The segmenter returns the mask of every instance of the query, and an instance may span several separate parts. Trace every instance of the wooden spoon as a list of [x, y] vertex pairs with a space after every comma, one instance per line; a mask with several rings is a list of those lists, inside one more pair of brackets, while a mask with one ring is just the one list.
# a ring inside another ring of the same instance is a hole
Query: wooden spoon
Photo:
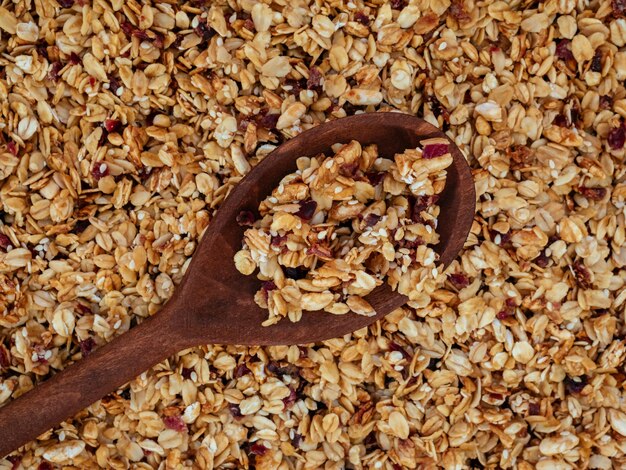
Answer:
[[[124, 384], [155, 364], [184, 349], [204, 344], [268, 345], [309, 343], [344, 335], [371, 324], [405, 303], [407, 298], [392, 291], [385, 283], [366, 298], [378, 312], [373, 318], [351, 314], [337, 316], [322, 312], [305, 312], [300, 322], [292, 323], [287, 318], [270, 327], [262, 327], [261, 323], [267, 316], [267, 312], [256, 305], [253, 298], [261, 283], [253, 276], [243, 276], [234, 267], [233, 256], [241, 246], [244, 229], [234, 219], [243, 209], [256, 212], [259, 202], [266, 197], [285, 175], [296, 170], [296, 159], [301, 156], [329, 152], [332, 144], [356, 140], [362, 143], [377, 143], [381, 156], [388, 158], [408, 148], [414, 148], [424, 139], [436, 137], [448, 138], [439, 129], [416, 117], [398, 113], [372, 113], [357, 115], [325, 123], [303, 133], [281, 145], [254, 168], [232, 191], [216, 214], [198, 246], [184, 278], [167, 304], [155, 315], [0, 409], [0, 457], [16, 449]], [[448, 170], [447, 183], [439, 201], [441, 212], [438, 229], [441, 241], [436, 249], [443, 264], [448, 265], [457, 255], [464, 243], [471, 227], [475, 208], [475, 189], [470, 169], [459, 149], [450, 141], [454, 163]]]

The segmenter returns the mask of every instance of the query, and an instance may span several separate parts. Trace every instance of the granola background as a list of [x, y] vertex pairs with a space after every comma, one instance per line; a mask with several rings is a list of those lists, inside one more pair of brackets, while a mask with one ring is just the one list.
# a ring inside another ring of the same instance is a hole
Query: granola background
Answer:
[[2, 468], [157, 468], [513, 468], [620, 468], [626, 464], [626, 406], [624, 402], [625, 200], [626, 24], [624, 1], [476, 1], [470, 0], [315, 1], [151, 3], [59, 0], [2, 2], [0, 14], [0, 403], [5, 403], [156, 311], [171, 295], [211, 215], [237, 181], [280, 142], [320, 122], [356, 112], [395, 109], [416, 114], [445, 129], [472, 163], [479, 198], [474, 226], [464, 251], [430, 295], [349, 336], [314, 345], [264, 348], [207, 346], [188, 350], [159, 365], [1, 463]]

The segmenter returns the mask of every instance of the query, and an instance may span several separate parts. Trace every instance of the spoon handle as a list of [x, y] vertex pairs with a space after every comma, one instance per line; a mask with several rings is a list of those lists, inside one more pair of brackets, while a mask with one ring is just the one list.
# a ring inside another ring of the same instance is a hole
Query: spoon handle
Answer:
[[0, 459], [106, 395], [110, 393], [162, 360], [184, 348], [178, 338], [177, 331], [172, 331], [171, 317], [160, 312], [67, 368], [0, 409]]

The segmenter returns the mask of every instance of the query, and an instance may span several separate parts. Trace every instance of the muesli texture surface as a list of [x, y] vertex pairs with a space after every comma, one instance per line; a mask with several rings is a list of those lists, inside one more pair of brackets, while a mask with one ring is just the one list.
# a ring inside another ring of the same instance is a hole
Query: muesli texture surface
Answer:
[[155, 312], [171, 296], [212, 214], [241, 178], [278, 144], [319, 122], [361, 112], [399, 110], [423, 117], [446, 131], [466, 155], [473, 169], [479, 201], [474, 224], [463, 253], [424, 295], [370, 327], [322, 344], [271, 348], [206, 346], [185, 351], [152, 369], [0, 463], [0, 468], [130, 468], [385, 469], [420, 468], [617, 469], [626, 465], [625, 276], [626, 3], [622, 0], [573, 1], [363, 0], [231, 0], [149, 3], [97, 0], [4, 0], [0, 5], [0, 402], [4, 404]]

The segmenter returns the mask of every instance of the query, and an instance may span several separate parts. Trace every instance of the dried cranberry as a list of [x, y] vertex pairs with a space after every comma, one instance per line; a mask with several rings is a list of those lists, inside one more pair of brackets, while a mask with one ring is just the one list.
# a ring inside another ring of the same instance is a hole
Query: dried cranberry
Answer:
[[317, 67], [313, 66], [309, 71], [309, 77], [306, 83], [306, 89], [311, 90], [319, 91], [321, 88], [322, 75], [321, 70]]
[[75, 65], [82, 64], [82, 60], [75, 52], [71, 52], [70, 55], [69, 60], [70, 64]]
[[369, 17], [364, 13], [360, 11], [359, 11], [355, 13], [354, 17], [355, 21], [356, 21], [366, 26], [369, 26], [371, 21]]
[[596, 201], [600, 201], [606, 196], [607, 192], [607, 188], [592, 188], [579, 186], [577, 191], [586, 198], [590, 200]]
[[297, 396], [296, 391], [292, 388], [290, 388], [290, 393], [288, 397], [283, 398], [284, 408], [285, 410], [289, 409], [294, 405], [297, 400]]
[[584, 375], [576, 378], [572, 378], [568, 376], [565, 377], [564, 382], [566, 392], [570, 394], [577, 394], [581, 392], [587, 384], [587, 377]]
[[404, 348], [395, 342], [391, 341], [389, 345], [389, 349], [392, 351], [397, 351], [401, 353], [404, 359], [408, 360], [406, 361], [411, 361], [412, 357]]
[[8, 236], [4, 234], [0, 233], [0, 251], [5, 252], [7, 252], [8, 248], [8, 247], [12, 245], [10, 240]]
[[57, 82], [60, 76], [59, 73], [63, 66], [60, 61], [56, 61], [51, 64], [51, 65], [50, 69], [48, 73], [48, 79]]
[[626, 140], [626, 132], [623, 125], [619, 127], [613, 129], [608, 133], [607, 141], [611, 149], [616, 150], [622, 149], [624, 147]]
[[601, 72], [602, 70], [602, 52], [599, 50], [597, 50], [591, 61], [590, 70], [594, 72]]
[[430, 159], [438, 157], [444, 155], [448, 152], [448, 144], [431, 144], [425, 146], [423, 150], [422, 157], [425, 159]]
[[372, 227], [376, 225], [382, 218], [381, 216], [373, 213], [369, 213], [365, 218], [365, 223], [367, 227]]
[[229, 404], [229, 406], [228, 406], [232, 416], [238, 418], [243, 416], [240, 409], [239, 405], [235, 404]]
[[536, 403], [531, 402], [528, 406], [528, 414], [531, 415], [535, 416], [540, 414], [540, 405]]
[[405, 0], [391, 0], [391, 5], [392, 9], [400, 10], [407, 6], [407, 1]]
[[183, 432], [187, 431], [187, 426], [184, 422], [180, 416], [167, 416], [163, 418], [164, 425], [165, 423], [166, 428], [174, 430], [178, 432]]
[[297, 216], [306, 221], [308, 221], [312, 219], [315, 213], [317, 206], [317, 202], [310, 199], [305, 201], [299, 202], [299, 210], [294, 214]]
[[10, 456], [12, 455], [6, 457], [6, 458], [12, 465], [11, 470], [15, 470], [19, 467], [22, 460], [22, 457], [20, 456]]
[[255, 222], [255, 218], [254, 214], [250, 211], [242, 211], [237, 215], [236, 220], [236, 222], [241, 226], [253, 226], [254, 222]]
[[47, 60], [49, 60], [49, 56], [47, 48], [48, 46], [47, 42], [39, 41], [36, 45], [35, 47], [38, 54]]
[[468, 13], [462, 0], [454, 0], [450, 6], [450, 14], [459, 21], [467, 21], [470, 19], [470, 15]]
[[7, 149], [9, 152], [15, 156], [17, 156], [18, 152], [17, 146], [15, 142], [12, 140], [10, 140], [7, 144]]
[[511, 311], [507, 310], [503, 310], [499, 312], [498, 311], [497, 318], [500, 320], [505, 320], [505, 319], [510, 317], [514, 315], [513, 314]]
[[517, 306], [517, 302], [516, 302], [515, 298], [510, 297], [506, 299], [505, 303], [507, 307], [514, 308]]
[[109, 175], [109, 169], [106, 163], [102, 162], [96, 162], [92, 170], [92, 174], [96, 181], [97, 181], [104, 177]]
[[612, 0], [611, 5], [613, 12], [613, 13], [615, 17], [621, 17], [626, 15], [626, 0]]
[[83, 358], [88, 356], [93, 350], [93, 348], [97, 345], [92, 337], [88, 337], [85, 341], [80, 341], [80, 347]]
[[5, 369], [11, 366], [11, 361], [10, 354], [8, 350], [4, 345], [0, 343], [0, 370], [4, 368]]
[[215, 35], [215, 32], [210, 28], [206, 22], [201, 21], [194, 29], [195, 34], [201, 38], [202, 42], [203, 43], [208, 41], [211, 37]]
[[170, 46], [173, 49], [178, 49], [181, 45], [184, 38], [184, 35], [182, 34], [176, 34], [176, 37], [174, 41]]
[[236, 369], [234, 374], [235, 378], [239, 378], [246, 375], [251, 373], [251, 371], [244, 362], [243, 364], [238, 365]]
[[121, 121], [114, 119], [105, 119], [103, 125], [107, 132], [116, 132], [120, 130], [121, 128]]
[[587, 267], [580, 260], [576, 260], [571, 266], [573, 272], [576, 280], [579, 286], [586, 289], [590, 288], [592, 284], [591, 279], [591, 273]]
[[549, 265], [550, 259], [546, 256], [545, 251], [543, 251], [533, 260], [537, 266], [542, 267], [540, 268], [545, 268]]
[[447, 276], [448, 279], [455, 288], [460, 290], [468, 286], [470, 282], [469, 278], [463, 273], [452, 273]]
[[315, 244], [307, 250], [307, 255], [314, 255], [326, 260], [330, 260], [333, 258], [333, 254], [330, 248], [327, 246], [319, 244]]
[[152, 39], [152, 44], [158, 49], [162, 49], [164, 46], [165, 38], [164, 34], [163, 34], [159, 32], [154, 32], [152, 33], [156, 36]]
[[432, 113], [437, 117], [441, 116], [445, 123], [449, 123], [450, 115], [449, 111], [442, 104], [436, 97], [435, 95], [430, 95], [427, 99], [428, 103], [429, 102]]
[[301, 443], [303, 439], [303, 437], [301, 434], [297, 433], [295, 433], [293, 438], [291, 441], [293, 447], [298, 448], [299, 448]]
[[46, 462], [41, 462], [37, 468], [37, 470], [54, 470], [54, 468], [50, 463]]
[[278, 289], [277, 288], [276, 284], [272, 281], [267, 281], [263, 283], [261, 288], [266, 300], [268, 299], [268, 293], [273, 290]]
[[251, 454], [260, 456], [265, 455], [268, 451], [269, 450], [266, 446], [259, 442], [256, 442], [250, 446], [250, 452]]
[[267, 366], [267, 371], [277, 376], [281, 376], [284, 380], [284, 376], [287, 375], [291, 377], [295, 377], [299, 376], [300, 372], [299, 368], [295, 365], [289, 364], [282, 366], [275, 362], [270, 362]]
[[604, 110], [611, 109], [613, 105], [613, 99], [611, 96], [607, 95], [602, 95], [604, 96], [600, 96], [599, 103], [599, 105], [600, 109]]
[[367, 172], [365, 175], [368, 180], [373, 186], [377, 186], [379, 184], [384, 180], [385, 174], [384, 172]]
[[419, 196], [412, 199], [411, 219], [418, 224], [424, 222], [421, 216], [421, 212], [425, 210], [429, 207], [436, 203], [439, 199], [439, 195], [432, 195], [428, 196]]
[[571, 123], [569, 123], [569, 122], [565, 115], [561, 114], [560, 114], [556, 116], [552, 122], [552, 124], [561, 127], [570, 127]]
[[561, 39], [557, 44], [555, 54], [558, 58], [563, 60], [567, 62], [574, 60], [575, 61], [571, 48], [571, 41], [568, 39]]
[[297, 280], [304, 279], [308, 273], [308, 270], [304, 268], [294, 267], [285, 267], [284, 269], [284, 273], [286, 277], [290, 279]]
[[276, 235], [278, 236], [273, 236], [271, 239], [271, 246], [277, 247], [281, 247], [282, 246], [286, 243], [287, 239], [287, 235]]
[[57, 0], [60, 6], [64, 8], [69, 8], [73, 6], [74, 2], [74, 0]]
[[301, 80], [291, 79], [285, 79], [282, 86], [284, 90], [293, 95], [299, 94], [302, 90], [306, 89], [306, 80], [302, 79]]
[[120, 84], [119, 80], [115, 77], [110, 74], [106, 77], [108, 77], [109, 83], [109, 89], [113, 94], [117, 94], [117, 92], [121, 85]]
[[259, 113], [259, 115], [255, 116], [255, 121], [259, 127], [269, 130], [275, 130], [280, 114], [276, 113], [268, 113], [266, 109], [264, 114]]

